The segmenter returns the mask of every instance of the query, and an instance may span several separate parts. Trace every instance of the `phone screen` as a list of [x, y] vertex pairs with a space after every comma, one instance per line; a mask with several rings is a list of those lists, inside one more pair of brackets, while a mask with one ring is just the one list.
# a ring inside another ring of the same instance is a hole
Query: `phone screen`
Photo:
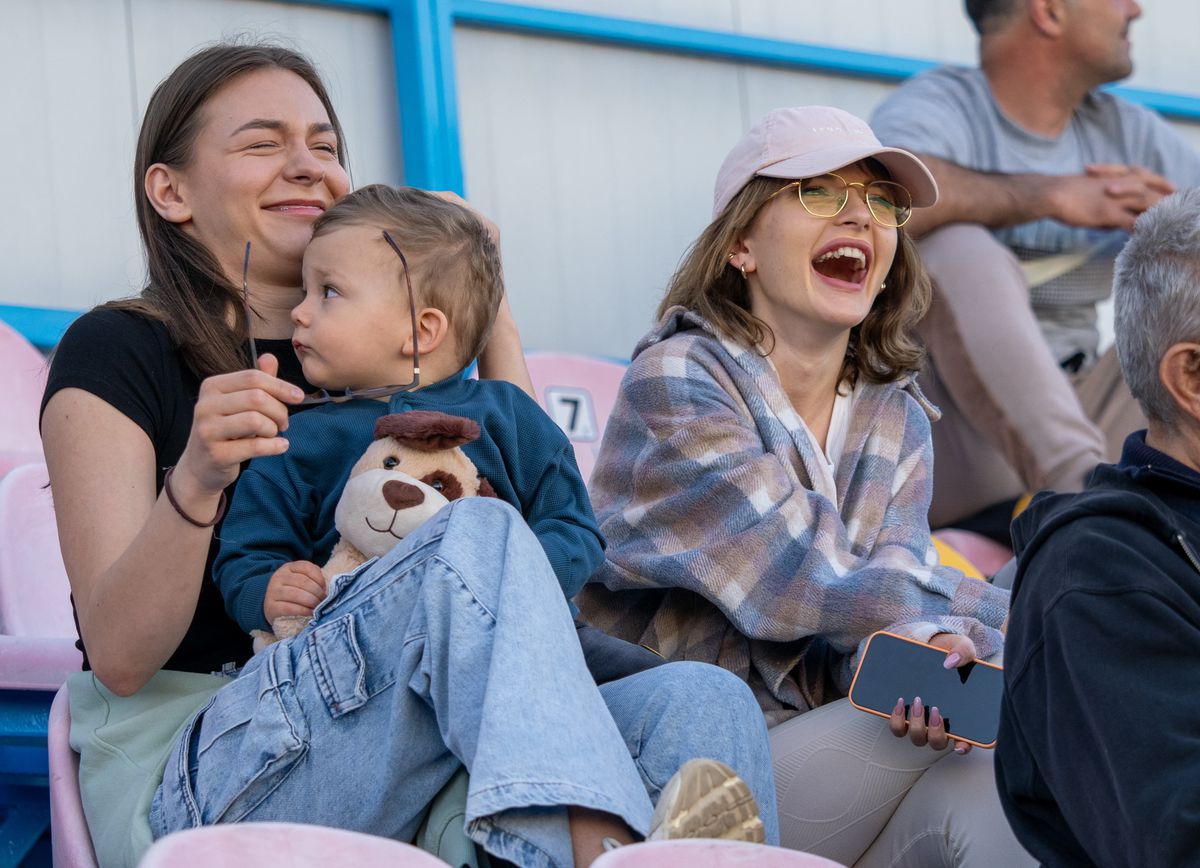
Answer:
[[1003, 685], [1003, 674], [1001, 668], [976, 662], [950, 671], [944, 668], [946, 653], [939, 649], [885, 633], [876, 633], [871, 636], [850, 691], [850, 699], [854, 705], [889, 717], [899, 697], [904, 697], [907, 715], [914, 697], [920, 696], [926, 709], [936, 705], [943, 718], [948, 733], [983, 746], [994, 745], [998, 728]]

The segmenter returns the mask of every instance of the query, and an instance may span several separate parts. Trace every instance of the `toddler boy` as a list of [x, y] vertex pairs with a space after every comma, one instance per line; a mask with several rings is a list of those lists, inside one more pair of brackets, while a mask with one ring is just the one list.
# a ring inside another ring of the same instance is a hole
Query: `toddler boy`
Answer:
[[521, 513], [541, 543], [569, 600], [601, 562], [603, 543], [568, 439], [546, 414], [519, 388], [505, 381], [464, 379], [460, 374], [485, 345], [503, 293], [499, 252], [480, 220], [467, 209], [417, 189], [369, 185], [349, 195], [315, 221], [313, 238], [303, 258], [304, 299], [293, 311], [293, 343], [308, 381], [334, 394], [385, 391], [385, 396], [338, 399], [292, 417], [286, 434], [290, 446], [284, 454], [254, 460], [242, 474], [224, 524], [213, 574], [231, 615], [244, 630], [270, 630], [270, 622], [283, 615], [309, 615], [326, 594], [321, 568], [337, 540], [333, 514], [350, 470], [372, 440], [375, 421], [382, 415], [413, 410], [435, 410], [470, 419], [479, 424], [482, 436], [462, 447], [498, 495]]

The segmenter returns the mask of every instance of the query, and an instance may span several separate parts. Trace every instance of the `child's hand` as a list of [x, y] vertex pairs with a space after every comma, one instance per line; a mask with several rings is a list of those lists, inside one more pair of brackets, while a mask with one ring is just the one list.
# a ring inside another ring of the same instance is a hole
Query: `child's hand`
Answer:
[[314, 609], [324, 598], [326, 593], [325, 578], [317, 564], [307, 561], [294, 561], [282, 565], [271, 577], [264, 598], [263, 609], [267, 622], [273, 624], [276, 619], [283, 616], [311, 617]]

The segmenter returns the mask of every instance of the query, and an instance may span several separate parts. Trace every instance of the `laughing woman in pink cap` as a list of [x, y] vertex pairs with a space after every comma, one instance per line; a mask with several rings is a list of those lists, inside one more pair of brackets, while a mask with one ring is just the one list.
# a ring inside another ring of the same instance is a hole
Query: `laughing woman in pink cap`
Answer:
[[938, 189], [924, 165], [909, 152], [882, 147], [863, 121], [836, 108], [806, 107], [772, 111], [727, 155], [716, 182], [713, 218], [674, 274], [653, 330], [638, 344], [608, 425], [591, 486], [596, 514], [608, 542], [607, 560], [578, 599], [595, 624], [672, 658], [715, 662], [748, 681], [771, 727], [783, 844], [858, 865], [1032, 865], [1010, 831], [996, 797], [990, 753], [950, 747], [935, 697], [911, 698], [912, 725], [900, 707], [889, 723], [855, 710], [844, 698], [865, 639], [877, 629], [900, 633], [946, 649], [951, 665], [1000, 654], [1009, 593], [937, 564], [926, 517], [932, 492], [930, 422], [937, 415], [913, 379], [923, 353], [910, 334], [930, 302], [929, 282], [903, 227], [913, 208], [933, 205]]

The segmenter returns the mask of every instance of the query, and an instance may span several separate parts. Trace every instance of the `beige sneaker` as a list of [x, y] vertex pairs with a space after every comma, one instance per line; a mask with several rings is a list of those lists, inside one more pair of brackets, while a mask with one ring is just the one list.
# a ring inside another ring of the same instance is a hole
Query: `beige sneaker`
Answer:
[[729, 767], [715, 760], [701, 758], [688, 761], [677, 771], [664, 788], [654, 812], [648, 841], [687, 838], [714, 838], [762, 843], [765, 837], [764, 826], [755, 800], [747, 784]]

